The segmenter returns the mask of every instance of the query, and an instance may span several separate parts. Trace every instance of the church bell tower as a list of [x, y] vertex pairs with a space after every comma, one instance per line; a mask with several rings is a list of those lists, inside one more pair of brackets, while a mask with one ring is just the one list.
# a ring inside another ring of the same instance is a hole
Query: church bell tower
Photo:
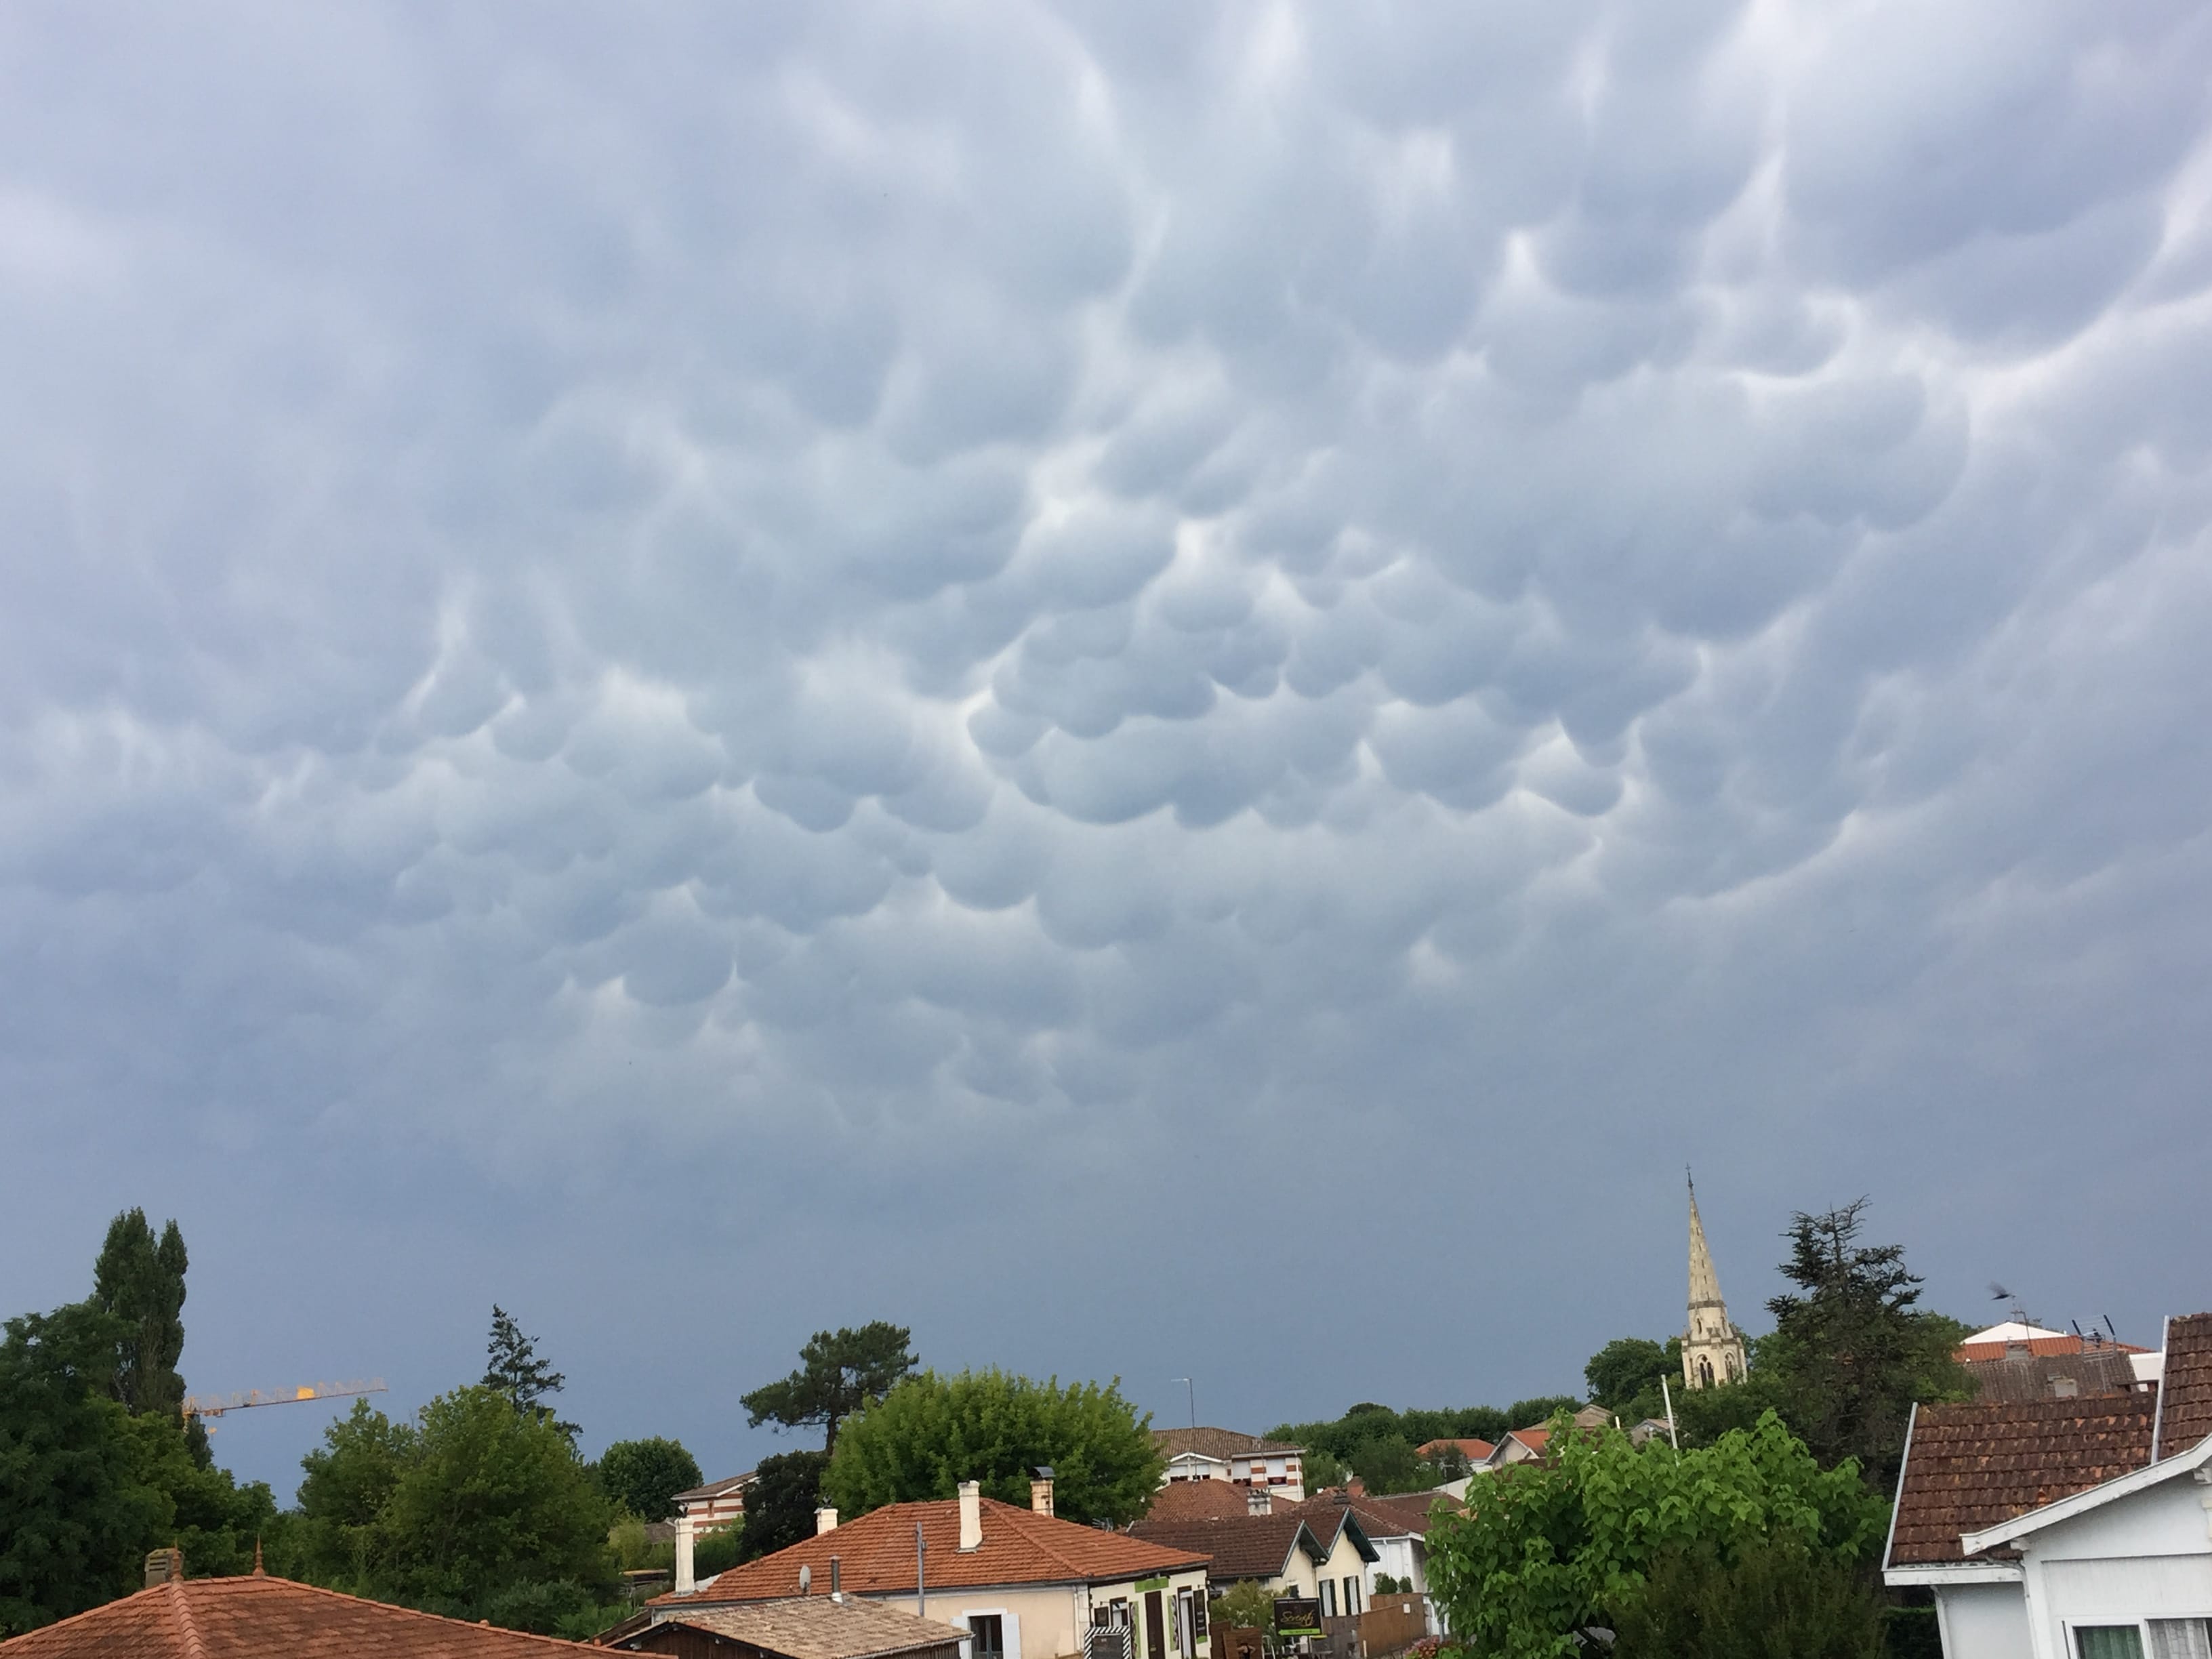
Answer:
[[1738, 1382], [1745, 1375], [1747, 1365], [1745, 1345], [1741, 1334], [1729, 1320], [1699, 1216], [1692, 1182], [1689, 1188], [1689, 1266], [1688, 1320], [1681, 1346], [1685, 1382], [1690, 1389], [1705, 1389]]

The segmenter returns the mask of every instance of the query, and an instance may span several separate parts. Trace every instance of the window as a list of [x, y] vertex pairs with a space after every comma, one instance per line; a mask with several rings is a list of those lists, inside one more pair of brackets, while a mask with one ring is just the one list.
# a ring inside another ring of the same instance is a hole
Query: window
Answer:
[[998, 1614], [969, 1614], [965, 1621], [970, 1634], [971, 1659], [1004, 1659], [1005, 1650], [1003, 1617]]
[[2150, 1659], [2212, 1659], [2212, 1620], [2195, 1618], [2179, 1620], [2152, 1620], [2148, 1624]]
[[1207, 1607], [1207, 1594], [1206, 1587], [1201, 1586], [1192, 1593], [1193, 1631], [1195, 1643], [1203, 1644], [1208, 1640]]
[[[1325, 1619], [1336, 1616], [1335, 1581], [1323, 1578], [1319, 1583], [1319, 1595], [1322, 1614]], [[2104, 1659], [2102, 1655], [2095, 1656], [2094, 1659]], [[2092, 1659], [2091, 1656], [2085, 1656], [2083, 1659]]]
[[1347, 1615], [1357, 1615], [1360, 1611], [1360, 1581], [1357, 1574], [1344, 1577], [1344, 1608]]
[[2099, 1626], [2075, 1626], [2074, 1633], [2077, 1659], [2144, 1659], [2141, 1632], [2136, 1625]]

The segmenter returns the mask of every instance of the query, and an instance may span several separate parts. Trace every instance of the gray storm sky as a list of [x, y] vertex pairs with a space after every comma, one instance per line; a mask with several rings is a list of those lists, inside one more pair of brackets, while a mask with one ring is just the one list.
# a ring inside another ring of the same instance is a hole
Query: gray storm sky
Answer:
[[[819, 1325], [897, 1318], [932, 1362], [1122, 1378], [1142, 1405], [1255, 1429], [1353, 1402], [1468, 1403], [1568, 1389], [1605, 1339], [1680, 1323], [1683, 1164], [1695, 1163], [1725, 1290], [1754, 1329], [1789, 1213], [1869, 1194], [1945, 1308], [1972, 1317], [2001, 1278], [2047, 1319], [2112, 1317], [2131, 1338], [2211, 1301], [2204, 1004], [2212, 941], [2212, 13], [2197, 0], [1397, 4], [1339, 0], [533, 6], [21, 3], [0, 28], [0, 1310], [74, 1298], [116, 1208], [177, 1216], [194, 1251], [187, 1378], [210, 1390], [381, 1373], [402, 1409], [475, 1374], [495, 1298], [541, 1336], [587, 1442], [673, 1432], [717, 1474], [775, 1447], [734, 1405]], [[286, 1490], [323, 1417], [233, 1419], [218, 1449]]]

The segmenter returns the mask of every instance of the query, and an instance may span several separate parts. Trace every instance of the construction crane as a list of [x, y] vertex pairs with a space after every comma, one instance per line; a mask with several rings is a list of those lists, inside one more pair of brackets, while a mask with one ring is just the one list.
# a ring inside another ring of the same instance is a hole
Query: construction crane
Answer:
[[283, 1389], [264, 1390], [253, 1389], [218, 1395], [193, 1395], [185, 1397], [180, 1405], [184, 1419], [212, 1419], [234, 1410], [320, 1400], [344, 1398], [386, 1392], [385, 1382], [379, 1378], [364, 1381], [312, 1383]]

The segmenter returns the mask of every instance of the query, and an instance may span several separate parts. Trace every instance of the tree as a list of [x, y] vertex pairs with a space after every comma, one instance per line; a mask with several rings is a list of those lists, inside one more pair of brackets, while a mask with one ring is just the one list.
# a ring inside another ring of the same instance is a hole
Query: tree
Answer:
[[1712, 1544], [1669, 1548], [1655, 1558], [1641, 1591], [1627, 1600], [1619, 1613], [1615, 1659], [1765, 1659], [1778, 1654], [1795, 1659], [1876, 1659], [1884, 1650], [1884, 1604], [1866, 1569], [1840, 1553], [1809, 1548], [1801, 1539], [1746, 1544], [1729, 1560]]
[[738, 1547], [739, 1559], [750, 1561], [814, 1535], [823, 1473], [830, 1462], [828, 1453], [804, 1450], [768, 1457], [758, 1465], [753, 1483], [746, 1489], [743, 1528]]
[[1541, 1425], [1560, 1412], [1573, 1413], [1583, 1403], [1571, 1396], [1555, 1395], [1536, 1397], [1517, 1401], [1507, 1409], [1510, 1427], [1516, 1429]]
[[1964, 1333], [1957, 1322], [1917, 1309], [1922, 1279], [1905, 1267], [1901, 1245], [1869, 1246], [1859, 1243], [1867, 1199], [1822, 1214], [1796, 1213], [1788, 1234], [1792, 1251], [1782, 1271], [1802, 1292], [1779, 1295], [1768, 1303], [1778, 1328], [1757, 1350], [1761, 1364], [1774, 1373], [1787, 1402], [1788, 1419], [1824, 1463], [1856, 1460], [1870, 1482], [1885, 1493], [1893, 1488], [1902, 1455], [1906, 1424], [1914, 1401], [1970, 1397], [1972, 1387], [1951, 1352]]
[[163, 1516], [160, 1495], [142, 1481], [126, 1407], [110, 1395], [118, 1351], [131, 1337], [126, 1322], [89, 1303], [8, 1320], [0, 1343], [0, 1637], [16, 1634], [104, 1602], [130, 1589], [141, 1556], [152, 1545]]
[[1031, 1468], [1042, 1464], [1055, 1470], [1055, 1512], [1069, 1520], [1121, 1525], [1145, 1512], [1165, 1467], [1143, 1418], [1119, 1392], [1118, 1384], [1041, 1382], [993, 1369], [945, 1377], [931, 1371], [909, 1378], [853, 1419], [840, 1438], [823, 1480], [823, 1490], [841, 1510], [857, 1514], [893, 1502], [952, 1497], [959, 1481], [978, 1480], [988, 1496], [1027, 1506]]
[[206, 1452], [204, 1437], [197, 1441], [182, 1420], [149, 1413], [130, 1419], [128, 1425], [138, 1480], [156, 1496], [158, 1510], [154, 1544], [174, 1544], [182, 1549], [189, 1571], [195, 1576], [234, 1576], [251, 1571], [256, 1541], [275, 1529], [277, 1512], [270, 1486], [261, 1481], [240, 1486], [231, 1473], [216, 1466]]
[[1433, 1468], [1419, 1459], [1408, 1441], [1395, 1430], [1357, 1442], [1347, 1462], [1369, 1491], [1379, 1494], [1425, 1491], [1435, 1485]]
[[1771, 1413], [1750, 1432], [1731, 1432], [1710, 1448], [1678, 1454], [1660, 1440], [1636, 1449], [1618, 1429], [1567, 1433], [1565, 1419], [1555, 1419], [1551, 1457], [1502, 1469], [1486, 1478], [1483, 1501], [1459, 1515], [1438, 1515], [1429, 1533], [1429, 1585], [1454, 1634], [1476, 1652], [1506, 1659], [1559, 1659], [1588, 1648], [1587, 1631], [1618, 1626], [1668, 1551], [1711, 1551], [1711, 1560], [1730, 1566], [1753, 1547], [1785, 1545], [1850, 1565], [1869, 1559], [1883, 1536], [1887, 1505], [1863, 1486], [1853, 1464], [1826, 1471]]
[[677, 1441], [657, 1437], [610, 1444], [595, 1466], [599, 1485], [613, 1502], [642, 1522], [659, 1522], [676, 1515], [675, 1494], [702, 1486], [702, 1474], [693, 1456]]
[[169, 1220], [157, 1240], [142, 1208], [134, 1208], [113, 1218], [95, 1264], [93, 1304], [122, 1322], [108, 1390], [134, 1414], [177, 1415], [185, 1392], [178, 1368], [185, 1340], [180, 1310], [185, 1299], [186, 1250], [175, 1220]]
[[1272, 1629], [1273, 1597], [1255, 1580], [1241, 1580], [1209, 1603], [1209, 1624], [1216, 1627], [1255, 1629], [1265, 1632]]
[[310, 1583], [358, 1592], [381, 1583], [380, 1522], [403, 1474], [416, 1455], [418, 1437], [413, 1425], [393, 1422], [364, 1400], [356, 1399], [348, 1417], [325, 1428], [323, 1447], [303, 1458], [295, 1528], [288, 1547], [285, 1571]]
[[910, 1329], [877, 1320], [860, 1328], [817, 1332], [802, 1348], [799, 1367], [786, 1377], [741, 1396], [751, 1427], [770, 1421], [787, 1430], [818, 1425], [825, 1431], [824, 1453], [835, 1453], [840, 1425], [847, 1416], [881, 1399], [915, 1370]]
[[481, 1386], [504, 1397], [516, 1411], [540, 1417], [574, 1441], [578, 1425], [556, 1420], [552, 1407], [544, 1402], [547, 1396], [562, 1391], [566, 1378], [535, 1354], [534, 1339], [525, 1335], [514, 1318], [495, 1304], [488, 1350], [489, 1363]]
[[1668, 1350], [1662, 1343], [1642, 1338], [1628, 1337], [1614, 1339], [1589, 1359], [1583, 1370], [1592, 1401], [1624, 1414], [1647, 1395], [1657, 1395], [1661, 1377], [1680, 1376], [1679, 1361], [1670, 1369]]
[[471, 1617], [495, 1616], [498, 1600], [532, 1585], [570, 1584], [604, 1599], [614, 1588], [606, 1541], [613, 1511], [578, 1457], [568, 1434], [545, 1413], [525, 1408], [502, 1390], [479, 1385], [440, 1395], [422, 1408], [410, 1451], [377, 1514], [370, 1582], [408, 1601]]

